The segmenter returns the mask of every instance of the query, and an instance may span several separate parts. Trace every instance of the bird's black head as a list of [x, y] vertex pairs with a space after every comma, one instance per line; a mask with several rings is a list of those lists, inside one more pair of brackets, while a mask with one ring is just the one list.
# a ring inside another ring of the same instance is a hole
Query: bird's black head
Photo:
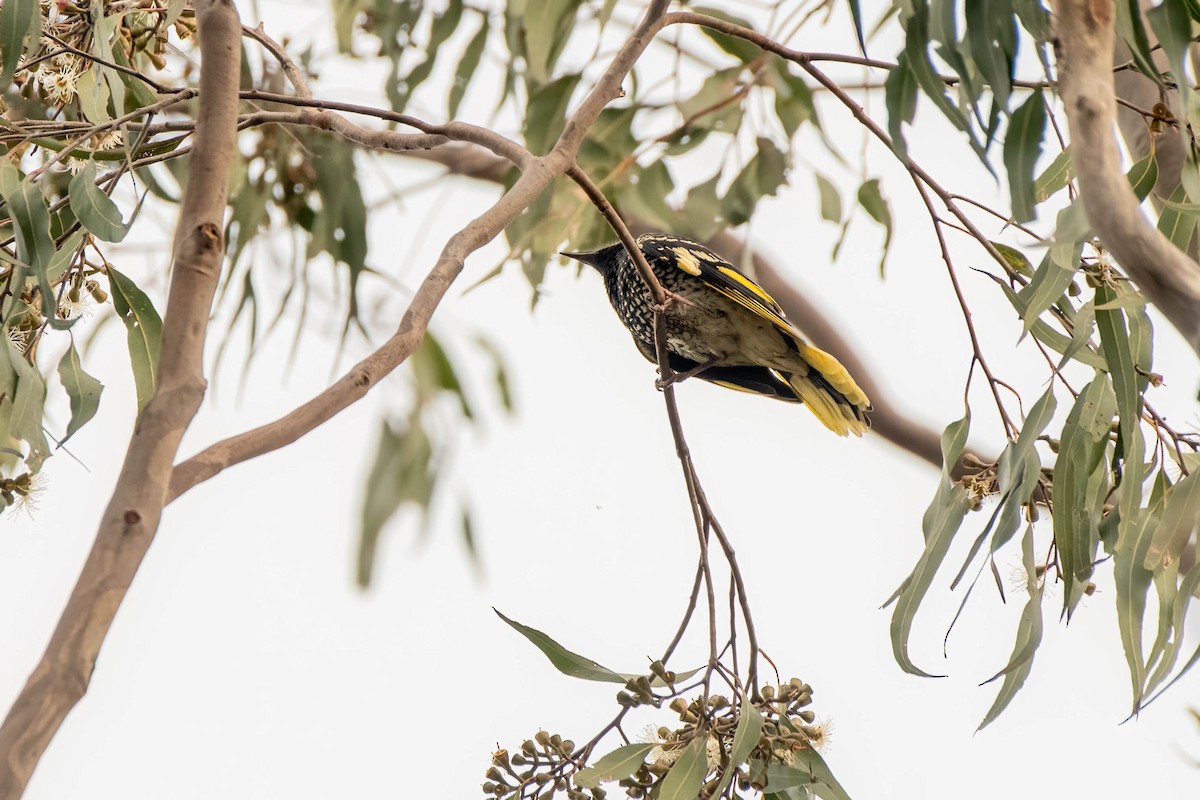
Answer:
[[624, 250], [624, 246], [619, 242], [596, 250], [579, 252], [563, 252], [559, 254], [594, 267], [602, 274], [607, 274], [618, 262]]

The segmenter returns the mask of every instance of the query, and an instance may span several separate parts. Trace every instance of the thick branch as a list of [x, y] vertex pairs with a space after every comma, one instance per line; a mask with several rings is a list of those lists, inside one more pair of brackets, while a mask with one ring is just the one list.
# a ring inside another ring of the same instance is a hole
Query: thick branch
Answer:
[[45, 653], [0, 728], [0, 800], [20, 798], [39, 759], [67, 715], [87, 690], [98, 651], [157, 529], [176, 450], [204, 395], [202, 353], [209, 312], [224, 257], [223, 222], [229, 166], [234, 152], [240, 70], [240, 25], [231, 0], [206, 0], [196, 3], [201, 54], [200, 105], [189, 178], [175, 237], [171, 283], [162, 334], [162, 354], [155, 394], [139, 417], [112, 498], [102, 517], [94, 545]]
[[1112, 3], [1083, 0], [1060, 0], [1056, 4], [1056, 46], [1060, 91], [1068, 117], [1073, 149], [1088, 156], [1073, 161], [1084, 206], [1091, 227], [1129, 275], [1200, 356], [1200, 265], [1174, 246], [1146, 220], [1123, 172], [1114, 134], [1116, 107], [1111, 59], [1114, 39], [1114, 8]]

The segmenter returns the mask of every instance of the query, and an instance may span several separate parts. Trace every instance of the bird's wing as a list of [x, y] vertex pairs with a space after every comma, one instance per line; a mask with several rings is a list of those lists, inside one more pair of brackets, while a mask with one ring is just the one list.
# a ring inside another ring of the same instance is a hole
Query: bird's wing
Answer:
[[683, 238], [659, 234], [648, 234], [639, 238], [639, 244], [649, 259], [666, 262], [698, 278], [712, 289], [771, 323], [793, 342], [798, 353], [809, 366], [816, 369], [830, 385], [845, 396], [850, 404], [866, 409], [871, 405], [868, 397], [835, 357], [808, 343], [799, 331], [786, 317], [781, 307], [766, 291], [714, 252], [699, 244]]
[[770, 322], [790, 337], [802, 343], [803, 339], [797, 330], [787, 319], [781, 307], [767, 292], [725, 260], [707, 248], [689, 240], [662, 235], [649, 235], [639, 238], [639, 244], [651, 260], [659, 260], [671, 263], [678, 268], [698, 278], [717, 292]]

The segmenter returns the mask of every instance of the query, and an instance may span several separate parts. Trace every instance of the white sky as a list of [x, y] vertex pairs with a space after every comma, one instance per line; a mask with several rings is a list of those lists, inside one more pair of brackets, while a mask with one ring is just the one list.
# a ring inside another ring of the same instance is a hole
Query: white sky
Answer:
[[[474, 510], [485, 570], [473, 574], [450, 518], [421, 543], [403, 522], [386, 530], [371, 591], [352, 585], [360, 483], [370, 465], [381, 415], [403, 408], [404, 378], [391, 378], [359, 405], [287, 450], [232, 469], [173, 504], [101, 653], [91, 687], [41, 761], [27, 798], [177, 798], [476, 797], [495, 743], [512, 748], [542, 727], [583, 742], [615, 712], [615, 686], [569, 680], [491, 613], [492, 606], [616, 670], [639, 671], [673, 634], [694, 575], [695, 536], [652, 366], [640, 359], [608, 306], [597, 275], [552, 267], [542, 301], [530, 315], [527, 286], [516, 268], [465, 296], [460, 291], [493, 267], [503, 249], [493, 245], [468, 261], [466, 274], [437, 314], [436, 329], [486, 382], [469, 337], [480, 332], [504, 351], [519, 410], [468, 441], [449, 480]], [[916, 623], [911, 647], [917, 664], [951, 677], [933, 681], [904, 675], [892, 660], [883, 601], [910, 570], [921, 548], [920, 518], [935, 488], [935, 471], [875, 437], [850, 442], [828, 434], [805, 410], [689, 381], [678, 391], [689, 442], [709, 497], [737, 547], [762, 643], [780, 669], [815, 686], [814, 711], [835, 721], [829, 764], [854, 798], [998, 800], [1018, 796], [1194, 798], [1200, 737], [1185, 708], [1199, 703], [1200, 678], [1192, 674], [1138, 720], [1124, 725], [1129, 691], [1106, 568], [1069, 628], [1055, 623], [1059, 593], [1048, 596], [1046, 635], [1029, 682], [997, 724], [973, 736], [997, 689], [976, 686], [1006, 663], [1023, 596], [1001, 605], [985, 577], [941, 659], [940, 640], [960, 598], [945, 590], [970, 537], [953, 551]], [[827, 263], [836, 229], [819, 221], [808, 163], [850, 179], [817, 148], [803, 150], [790, 188], [758, 215], [752, 237], [831, 310], [897, 404], [938, 429], [959, 416], [968, 350], [931, 232], [910, 184], [881, 150], [871, 147], [866, 172], [882, 177], [898, 222], [886, 282], [876, 272], [880, 232], [860, 217], [837, 265]], [[62, 455], [48, 462], [49, 489], [33, 518], [11, 514], [0, 547], [0, 705], [7, 707], [33, 668], [87, 552], [127, 440], [135, 403], [120, 331], [110, 325], [86, 366], [107, 385], [100, 415], [72, 440], [78, 463]], [[182, 453], [279, 415], [320, 390], [368, 347], [354, 340], [335, 369], [333, 336], [309, 335], [295, 369], [285, 375], [286, 334], [261, 353], [239, 400], [239, 355], [231, 350]], [[453, 229], [486, 207], [494, 193], [451, 178], [410, 202], [373, 216], [371, 264], [414, 286]], [[1027, 344], [1014, 348], [1021, 324], [987, 279], [965, 269], [987, 260], [961, 239], [952, 243], [993, 367], [1034, 401], [1045, 365]], [[1153, 400], [1176, 421], [1196, 423], [1196, 359], [1166, 324], [1157, 325], [1155, 368], [1168, 378]], [[990, 194], [993, 186], [945, 128], [934, 122], [912, 144], [919, 160], [954, 189]], [[329, 27], [322, 4], [264, 6], [268, 32], [304, 40]], [[318, 95], [365, 101], [373, 84], [353, 67], [324, 69]], [[850, 157], [859, 154], [860, 133], [840, 107], [823, 105], [826, 127]], [[163, 258], [131, 250], [118, 265], [141, 283], [162, 272]], [[996, 444], [999, 428], [976, 392], [978, 442]], [[393, 158], [390, 180], [403, 185], [437, 173]], [[705, 636], [697, 627], [677, 655], [680, 667], [701, 662]], [[626, 728], [633, 734], [671, 718], [645, 709]], [[381, 333], [399, 316], [403, 298], [393, 298], [376, 322]], [[825, 36], [810, 34], [795, 46], [833, 50]], [[973, 534], [986, 519], [974, 514], [964, 530]], [[1012, 547], [1001, 571], [1020, 563]]]

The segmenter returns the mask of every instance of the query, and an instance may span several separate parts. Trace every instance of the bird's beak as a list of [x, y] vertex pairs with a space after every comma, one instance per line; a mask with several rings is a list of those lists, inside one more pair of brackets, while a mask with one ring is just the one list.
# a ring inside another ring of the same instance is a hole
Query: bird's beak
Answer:
[[560, 252], [561, 255], [597, 268], [600, 268], [603, 259], [602, 250], [593, 250], [595, 251], [573, 252]]

